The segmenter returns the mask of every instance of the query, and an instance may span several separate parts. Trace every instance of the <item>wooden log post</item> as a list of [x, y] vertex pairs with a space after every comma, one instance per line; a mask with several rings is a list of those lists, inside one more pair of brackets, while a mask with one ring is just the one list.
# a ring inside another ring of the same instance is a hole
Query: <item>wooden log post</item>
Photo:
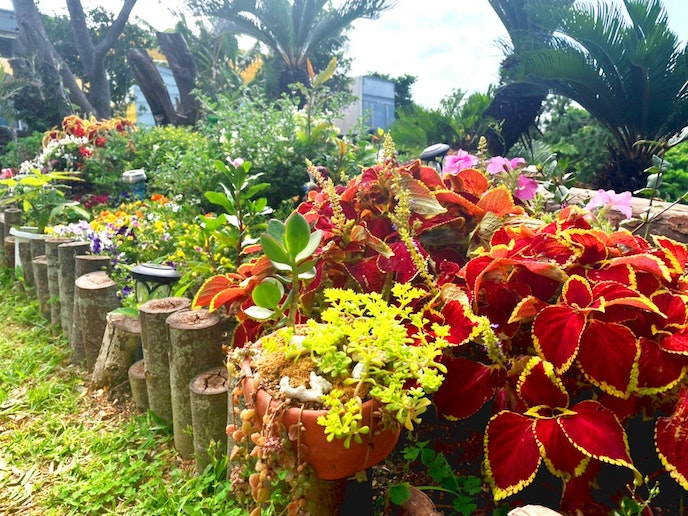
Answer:
[[50, 303], [50, 322], [53, 327], [58, 327], [61, 323], [60, 317], [61, 303], [59, 291], [59, 270], [58, 247], [61, 244], [74, 241], [73, 239], [65, 237], [48, 237], [45, 242], [46, 247], [45, 249], [47, 264], [47, 274]]
[[170, 348], [170, 381], [173, 421], [174, 447], [183, 459], [192, 458], [194, 452], [189, 387], [191, 380], [197, 375], [206, 370], [223, 365], [224, 359], [222, 347], [223, 337], [223, 329], [219, 315], [200, 308], [200, 310], [182, 310], [174, 313], [168, 317], [166, 322], [169, 330]]
[[79, 310], [79, 316], [82, 322], [80, 326], [86, 361], [86, 368], [89, 373], [93, 371], [100, 349], [107, 324], [106, 319], [108, 313], [121, 306], [117, 293], [117, 285], [103, 270], [83, 275], [75, 280], [74, 298]]
[[152, 299], [142, 304], [139, 308], [139, 318], [141, 325], [141, 336], [145, 369], [147, 396], [151, 411], [171, 427], [173, 423], [170, 384], [169, 355], [169, 336], [166, 321], [171, 314], [177, 311], [189, 308], [191, 303], [189, 299], [181, 297], [167, 297], [169, 298]]
[[15, 237], [11, 236], [6, 236], [4, 240], [4, 247], [5, 263], [7, 267], [11, 270], [15, 270]]
[[3, 211], [4, 219], [4, 235], [6, 239], [9, 235], [9, 230], [13, 227], [17, 227], [21, 226], [22, 222], [22, 210], [18, 208], [7, 208]]
[[19, 259], [21, 263], [21, 271], [24, 282], [28, 285], [33, 286], [35, 285], [31, 260], [30, 241], [17, 241]]
[[37, 257], [45, 255], [45, 238], [39, 238], [35, 239], [31, 239], [29, 242], [31, 261], [35, 260]]
[[[60, 314], [61, 326], [63, 335], [70, 339], [72, 324], [74, 301], [75, 267], [75, 256], [86, 253], [90, 248], [90, 243], [81, 241], [74, 241], [58, 245], [58, 282], [59, 296], [61, 301]], [[72, 361], [77, 362], [81, 361], [86, 357], [75, 355], [75, 349], [72, 349]]]
[[138, 318], [123, 314], [110, 313], [106, 314], [106, 327], [103, 337], [98, 357], [95, 364], [92, 376], [92, 385], [96, 388], [111, 388], [127, 381], [129, 368], [135, 363], [141, 343], [141, 327]]
[[50, 308], [49, 303], [50, 297], [48, 287], [48, 278], [47, 259], [45, 255], [36, 257], [32, 261], [32, 267], [36, 289], [36, 295], [40, 311], [45, 318], [50, 319]]
[[149, 410], [149, 404], [146, 384], [145, 369], [145, 364], [143, 359], [142, 359], [135, 362], [128, 370], [128, 376], [133, 400], [137, 409], [142, 412]]
[[193, 378], [190, 384], [190, 403], [193, 432], [194, 454], [197, 473], [202, 473], [214, 458], [218, 459], [226, 453], [227, 443], [227, 434], [226, 429], [228, 406], [228, 375], [226, 366], [220, 366], [199, 374]]
[[[84, 275], [92, 272], [103, 271], [109, 273], [111, 265], [111, 261], [109, 257], [102, 255], [93, 255], [79, 254], [74, 256], [74, 276], [75, 280]], [[78, 363], [85, 359], [81, 320], [79, 312], [75, 301], [72, 309], [72, 326], [69, 334], [70, 346], [72, 350], [73, 357], [78, 357]]]

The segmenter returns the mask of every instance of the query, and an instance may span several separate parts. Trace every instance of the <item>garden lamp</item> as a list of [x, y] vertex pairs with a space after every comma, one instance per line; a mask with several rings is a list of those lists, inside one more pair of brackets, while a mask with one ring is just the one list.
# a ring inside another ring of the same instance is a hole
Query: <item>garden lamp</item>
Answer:
[[145, 194], [145, 182], [147, 178], [145, 171], [142, 169], [134, 169], [123, 172], [122, 177], [123, 182], [128, 186], [133, 199], [142, 200]]
[[171, 294], [172, 285], [180, 280], [181, 275], [174, 268], [170, 266], [152, 263], [144, 263], [135, 266], [130, 273], [136, 281], [135, 290], [138, 302], [143, 302], [149, 299], [166, 297]]
[[420, 159], [440, 172], [441, 169], [441, 162], [450, 149], [449, 145], [442, 143], [438, 143], [425, 148], [420, 155]]

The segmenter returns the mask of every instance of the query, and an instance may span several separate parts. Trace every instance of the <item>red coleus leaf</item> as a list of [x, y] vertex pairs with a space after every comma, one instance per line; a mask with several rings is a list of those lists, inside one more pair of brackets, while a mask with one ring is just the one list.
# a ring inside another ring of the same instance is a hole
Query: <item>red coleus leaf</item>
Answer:
[[381, 291], [384, 285], [386, 273], [380, 270], [377, 263], [377, 256], [372, 256], [353, 263], [344, 263], [346, 269], [364, 292]]
[[[403, 242], [396, 242], [390, 245], [393, 255], [389, 257], [379, 256], [377, 263], [379, 270], [388, 273], [394, 273], [395, 281], [402, 283], [410, 282], [419, 272], [414, 261], [412, 256], [407, 247]], [[417, 249], [421, 250], [420, 246], [417, 246]]]
[[601, 232], [597, 232], [589, 229], [569, 229], [561, 235], [567, 240], [572, 243], [578, 256], [577, 262], [581, 264], [591, 264], [605, 260], [608, 256], [608, 250], [600, 235]]
[[616, 418], [613, 412], [598, 402], [590, 400], [585, 400], [570, 408], [575, 414], [559, 417], [557, 420], [563, 431], [571, 443], [580, 451], [586, 455], [606, 463], [627, 467], [637, 473], [629, 453], [629, 447], [624, 429]]
[[586, 324], [586, 315], [576, 311], [565, 305], [546, 307], [538, 314], [533, 323], [532, 328], [533, 341], [539, 355], [545, 360], [553, 364], [558, 375], [565, 372], [572, 364], [578, 353], [581, 335]]
[[666, 264], [660, 259], [647, 253], [639, 254], [614, 258], [607, 261], [605, 266], [610, 267], [614, 267], [620, 265], [630, 265], [636, 271], [649, 273], [658, 278], [668, 281], [670, 280], [670, 271]]
[[674, 355], [666, 352], [653, 340], [641, 337], [639, 343], [641, 352], [639, 360], [637, 387], [637, 392], [642, 395], [651, 395], [667, 391], [675, 386], [684, 378], [688, 364], [688, 357]]
[[662, 259], [667, 266], [672, 276], [680, 276], [685, 272], [686, 264], [688, 261], [688, 249], [686, 245], [675, 241], [666, 237], [660, 236], [653, 236], [654, 242], [660, 249], [661, 253], [658, 258]]
[[483, 210], [494, 214], [498, 217], [502, 217], [508, 215], [519, 215], [524, 213], [524, 209], [519, 206], [515, 206], [511, 192], [503, 185], [490, 190], [478, 201], [477, 205]]
[[640, 346], [633, 332], [626, 326], [615, 323], [608, 323], [596, 320], [590, 320], [582, 334], [577, 359], [578, 364], [586, 376], [592, 383], [611, 395], [626, 398], [636, 388], [638, 376], [638, 362], [640, 355]]
[[475, 169], [469, 168], [460, 171], [456, 176], [461, 182], [462, 191], [469, 193], [479, 198], [489, 187], [489, 180], [483, 173]]
[[195, 296], [192, 302], [193, 309], [207, 307], [212, 311], [225, 304], [231, 304], [235, 302], [240, 301], [249, 294], [244, 286], [239, 285], [244, 278], [237, 274], [231, 273], [230, 274], [216, 275], [205, 281]]
[[458, 300], [449, 300], [443, 305], [441, 313], [444, 318], [444, 324], [450, 326], [450, 331], [447, 337], [447, 341], [455, 345], [461, 345], [476, 337], [481, 331], [479, 318], [472, 312], [467, 304]]
[[433, 396], [433, 400], [439, 414], [450, 419], [464, 419], [474, 414], [494, 396], [498, 375], [494, 368], [468, 358], [460, 357], [445, 363], [447, 370], [445, 378], [440, 388]]
[[579, 450], [571, 443], [559, 424], [558, 418], [543, 418], [535, 421], [535, 434], [541, 455], [544, 459], [546, 465], [552, 474], [564, 480], [580, 475], [585, 470], [590, 458]]
[[593, 304], [594, 300], [591, 286], [587, 280], [580, 276], [571, 276], [566, 282], [563, 287], [561, 297], [562, 301], [567, 305], [571, 307], [576, 307], [576, 309], [584, 309], [589, 307]]
[[509, 323], [522, 322], [531, 320], [542, 310], [549, 305], [534, 296], [530, 295], [523, 298], [514, 309], [508, 321]]
[[536, 474], [542, 459], [534, 433], [534, 421], [523, 415], [507, 411], [503, 411], [492, 417], [487, 426], [484, 440], [485, 454], [485, 466], [487, 479], [491, 486], [495, 500], [500, 500], [517, 493], [532, 482]]
[[528, 407], [543, 406], [553, 408], [564, 408], [568, 407], [569, 401], [569, 397], [564, 386], [561, 381], [556, 375], [552, 364], [543, 360], [538, 357], [532, 357], [527, 363], [519, 378], [517, 385], [517, 390], [518, 394]]
[[673, 479], [677, 481], [684, 489], [688, 490], [688, 388], [684, 387], [681, 392], [671, 417], [658, 419], [655, 430], [655, 444], [660, 460]]

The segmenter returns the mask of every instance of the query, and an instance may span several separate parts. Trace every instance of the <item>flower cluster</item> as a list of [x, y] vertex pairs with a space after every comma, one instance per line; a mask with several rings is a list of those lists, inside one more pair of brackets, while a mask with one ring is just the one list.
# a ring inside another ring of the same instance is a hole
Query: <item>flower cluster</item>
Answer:
[[49, 139], [46, 144], [38, 155], [34, 159], [25, 161], [20, 166], [20, 174], [24, 175], [30, 174], [32, 170], [38, 170], [43, 173], [47, 173], [53, 171], [79, 171], [84, 165], [84, 161], [93, 156], [93, 147], [86, 137], [79, 137], [71, 135], [66, 135], [59, 139]]

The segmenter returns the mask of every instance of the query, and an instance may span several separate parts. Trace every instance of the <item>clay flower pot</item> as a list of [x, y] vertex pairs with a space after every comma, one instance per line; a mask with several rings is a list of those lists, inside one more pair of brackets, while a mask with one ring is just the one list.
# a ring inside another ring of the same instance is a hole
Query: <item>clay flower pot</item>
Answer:
[[[378, 400], [367, 400], [363, 405], [363, 419], [361, 424], [369, 426], [372, 431], [362, 436], [361, 444], [352, 439], [349, 448], [345, 448], [343, 439], [335, 439], [328, 441], [322, 426], [317, 423], [318, 417], [326, 414], [326, 410], [303, 409], [299, 407], [292, 407], [283, 412], [281, 419], [282, 424], [288, 429], [300, 423], [302, 429], [298, 441], [292, 441], [295, 447], [300, 445], [303, 459], [314, 468], [317, 477], [324, 480], [335, 480], [349, 477], [382, 461], [391, 453], [399, 439], [400, 427], [384, 428], [379, 416], [375, 414], [379, 408]], [[256, 387], [250, 360], [246, 359], [242, 365], [242, 371], [244, 378], [242, 383], [243, 393], [248, 406], [254, 407], [261, 421], [270, 405], [274, 408], [279, 407], [279, 401], [273, 400], [273, 396], [264, 389]]]

